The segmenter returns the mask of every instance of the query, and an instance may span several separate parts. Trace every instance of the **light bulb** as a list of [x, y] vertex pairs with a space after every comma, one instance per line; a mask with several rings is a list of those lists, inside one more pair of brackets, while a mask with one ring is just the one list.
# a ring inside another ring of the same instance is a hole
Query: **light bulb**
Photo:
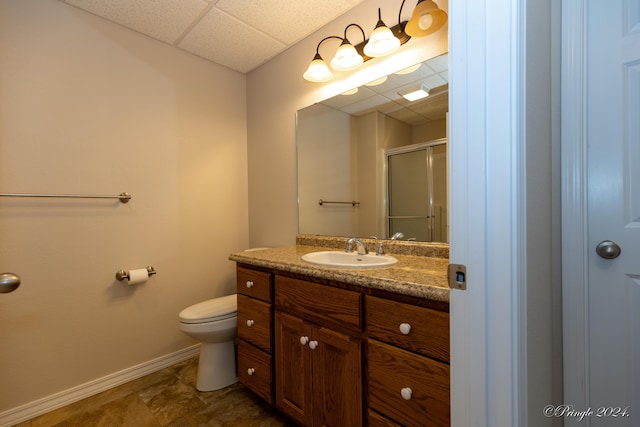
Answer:
[[421, 30], [426, 30], [432, 26], [433, 22], [433, 18], [431, 14], [430, 13], [426, 13], [422, 15], [421, 15], [418, 22], [418, 25]]

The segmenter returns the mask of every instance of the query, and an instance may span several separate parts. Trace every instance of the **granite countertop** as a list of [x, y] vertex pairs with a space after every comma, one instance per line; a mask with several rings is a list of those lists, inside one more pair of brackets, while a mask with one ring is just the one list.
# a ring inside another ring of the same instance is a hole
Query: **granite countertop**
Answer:
[[332, 245], [322, 246], [299, 245], [231, 253], [229, 259], [236, 262], [315, 277], [373, 288], [439, 301], [448, 302], [450, 290], [447, 279], [448, 258], [408, 255], [387, 253], [398, 259], [398, 263], [388, 267], [367, 269], [326, 267], [309, 263], [301, 259], [302, 255], [311, 252], [326, 250], [337, 250]]

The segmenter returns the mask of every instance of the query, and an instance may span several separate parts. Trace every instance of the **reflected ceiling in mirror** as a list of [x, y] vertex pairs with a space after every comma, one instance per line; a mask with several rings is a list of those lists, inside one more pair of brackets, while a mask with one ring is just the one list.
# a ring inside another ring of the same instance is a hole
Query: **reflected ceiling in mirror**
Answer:
[[[431, 121], [444, 120], [448, 109], [448, 55], [444, 54], [418, 65], [414, 72], [409, 69], [388, 76], [345, 93], [326, 100], [320, 103], [351, 115], [358, 116], [374, 111], [378, 111], [388, 116], [413, 126], [420, 125]], [[428, 97], [412, 102], [405, 99], [399, 94], [412, 89], [419, 88], [423, 85], [430, 89]], [[376, 85], [379, 80], [385, 80]]]

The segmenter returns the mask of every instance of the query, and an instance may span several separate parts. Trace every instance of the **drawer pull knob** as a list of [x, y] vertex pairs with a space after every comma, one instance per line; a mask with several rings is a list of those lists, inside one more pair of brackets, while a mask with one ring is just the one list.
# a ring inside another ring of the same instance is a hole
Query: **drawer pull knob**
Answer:
[[249, 368], [247, 369], [247, 373], [250, 377], [251, 376], [255, 373], [255, 368]]
[[253, 281], [247, 281], [246, 283], [246, 287], [249, 288], [253, 287], [254, 285]]
[[399, 327], [401, 333], [405, 335], [407, 335], [410, 333], [411, 329], [411, 325], [408, 323], [401, 323]]
[[246, 321], [247, 326], [249, 327], [253, 326], [255, 322], [253, 322], [255, 321], [250, 319]]
[[408, 387], [406, 387], [401, 389], [401, 396], [406, 400], [410, 400], [412, 395], [412, 389]]
[[318, 341], [313, 340], [315, 341], [310, 341], [309, 344], [310, 349], [313, 350], [317, 348], [318, 346]]
[[300, 339], [300, 344], [304, 346], [305, 345], [309, 342], [309, 338], [306, 336], [301, 336]]

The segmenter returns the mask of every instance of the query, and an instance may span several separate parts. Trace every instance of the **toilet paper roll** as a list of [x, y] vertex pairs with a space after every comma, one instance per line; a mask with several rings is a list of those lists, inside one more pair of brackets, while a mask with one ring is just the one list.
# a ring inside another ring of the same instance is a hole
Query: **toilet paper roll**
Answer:
[[128, 284], [130, 285], [134, 285], [143, 283], [147, 281], [149, 277], [148, 270], [145, 268], [141, 268], [143, 269], [139, 269], [129, 270], [129, 275]]

